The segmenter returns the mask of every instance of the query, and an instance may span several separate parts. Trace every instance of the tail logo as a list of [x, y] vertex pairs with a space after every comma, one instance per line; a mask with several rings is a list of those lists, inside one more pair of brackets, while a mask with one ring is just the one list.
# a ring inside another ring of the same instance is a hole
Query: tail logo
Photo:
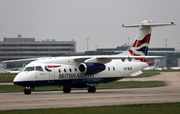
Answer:
[[[150, 42], [150, 40], [151, 34], [147, 34], [142, 40], [135, 40], [135, 41], [132, 47], [129, 51], [130, 54], [134, 56], [142, 56], [147, 55], [148, 47], [148, 46]], [[143, 58], [139, 60], [144, 62], [147, 60]], [[138, 60], [137, 57], [136, 60]]]
[[139, 47], [143, 44], [145, 43], [149, 44], [150, 40], [151, 34], [147, 34], [142, 40], [136, 40], [133, 46], [134, 47]]

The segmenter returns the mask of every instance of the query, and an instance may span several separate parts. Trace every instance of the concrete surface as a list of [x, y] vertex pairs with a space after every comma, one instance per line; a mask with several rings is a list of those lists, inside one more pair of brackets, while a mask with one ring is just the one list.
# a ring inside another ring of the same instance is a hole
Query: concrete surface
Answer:
[[66, 94], [62, 92], [55, 91], [39, 92], [34, 92], [33, 91], [31, 95], [26, 95], [25, 96], [23, 92], [17, 93], [0, 93], [0, 110], [24, 109], [50, 108], [69, 107], [95, 106], [114, 105], [130, 104], [151, 103], [157, 103], [176, 102], [180, 102], [180, 72], [168, 72], [166, 73], [164, 72], [159, 75], [145, 78], [140, 78], [124, 79], [120, 81], [128, 81], [132, 80], [137, 81], [144, 81], [161, 80], [166, 82], [167, 86], [163, 87], [147, 88], [123, 89], [113, 89], [99, 90], [98, 89], [96, 93], [88, 93], [87, 90], [75, 90], [70, 93]]

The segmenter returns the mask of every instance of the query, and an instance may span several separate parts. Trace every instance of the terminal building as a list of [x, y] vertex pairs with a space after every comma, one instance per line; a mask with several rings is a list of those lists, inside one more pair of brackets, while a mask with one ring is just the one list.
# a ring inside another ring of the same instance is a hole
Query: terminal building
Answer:
[[[167, 69], [171, 67], [180, 67], [180, 51], [176, 51], [175, 48], [149, 48], [148, 51], [147, 56], [164, 56], [164, 58], [157, 58], [147, 59], [147, 62], [156, 62], [154, 61], [158, 60], [160, 61], [159, 66], [161, 68], [166, 67]], [[117, 48], [116, 53], [120, 53], [125, 50], [128, 49], [128, 46], [120, 46], [118, 47]]]
[[[160, 60], [159, 67], [163, 68], [164, 67], [168, 68], [173, 67], [180, 67], [180, 51], [176, 51], [175, 48], [149, 48], [148, 50], [148, 54], [146, 55], [151, 56], [164, 56], [164, 58], [159, 58], [153, 59], [155, 58], [150, 59], [146, 59], [148, 63], [149, 62], [155, 62], [156, 60]], [[85, 54], [88, 55], [109, 55], [122, 53], [124, 51], [128, 50], [129, 46], [125, 45], [121, 46], [117, 46], [116, 48], [98, 49], [95, 51], [86, 51]]]
[[[35, 38], [20, 38], [22, 37], [14, 38], [6, 38], [5, 36], [4, 41], [0, 41], [0, 64], [3, 64], [4, 68], [7, 69], [17, 68], [21, 68], [28, 63], [26, 62], [6, 63], [2, 63], [2, 61], [11, 60], [22, 59], [33, 58], [48, 57], [67, 56], [71, 56], [98, 55], [109, 55], [118, 54], [126, 50], [130, 47], [126, 45], [120, 46], [115, 47], [117, 48], [106, 48], [98, 49], [94, 51], [87, 51], [80, 53], [81, 52], [76, 52], [76, 43], [74, 40], [70, 41], [64, 41], [48, 40], [50, 39], [40, 41], [36, 41]], [[175, 48], [149, 48], [148, 52], [148, 56], [166, 56], [163, 58], [159, 58], [160, 64], [159, 62], [159, 67], [163, 68], [164, 67], [180, 67], [180, 51], [176, 51]], [[147, 59], [147, 62], [154, 62], [158, 59]]]
[[[47, 57], [51, 57], [62, 56], [72, 54], [72, 55], [76, 53], [76, 43], [74, 40], [70, 41], [60, 41], [52, 40], [48, 39], [44, 41], [45, 40], [39, 41], [35, 41], [35, 38], [20, 38], [22, 37], [14, 38], [8, 38], [4, 37], [4, 41], [0, 41], [0, 64], [2, 64], [2, 61], [9, 60], [23, 59], [32, 58]], [[7, 64], [3, 64], [5, 69], [18, 68], [23, 67], [23, 64], [28, 64], [26, 63], [5, 63]]]

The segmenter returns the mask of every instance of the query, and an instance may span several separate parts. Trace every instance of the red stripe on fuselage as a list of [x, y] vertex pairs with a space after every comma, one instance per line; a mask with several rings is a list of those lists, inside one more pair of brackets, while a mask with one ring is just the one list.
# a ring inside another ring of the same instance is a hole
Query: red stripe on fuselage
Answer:
[[61, 67], [61, 65], [49, 65], [44, 67], [48, 68], [52, 68]]
[[148, 43], [149, 45], [151, 34], [147, 34], [142, 40], [136, 40], [133, 46], [134, 47], [138, 47], [145, 43]]

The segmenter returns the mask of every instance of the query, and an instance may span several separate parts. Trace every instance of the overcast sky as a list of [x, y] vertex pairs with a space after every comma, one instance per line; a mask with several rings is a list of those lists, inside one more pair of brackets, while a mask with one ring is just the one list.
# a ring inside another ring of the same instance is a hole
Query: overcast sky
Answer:
[[136, 28], [122, 28], [121, 25], [124, 24], [138, 24], [142, 21], [146, 19], [154, 19], [154, 22], [160, 23], [169, 22], [173, 21], [177, 26], [173, 26], [153, 28], [152, 33], [150, 46], [151, 48], [158, 47], [165, 47], [165, 39], [167, 39], [167, 47], [176, 47], [176, 50], [180, 50], [180, 12], [180, 0], [0, 0], [0, 40], [2, 42], [4, 37], [17, 37], [17, 34], [22, 34], [22, 37], [28, 37], [35, 38], [38, 40], [55, 39], [59, 41], [68, 41], [74, 39], [77, 44], [77, 52], [82, 52], [87, 50], [87, 42], [86, 38], [89, 38], [89, 50], [95, 50], [96, 44], [98, 48], [114, 48], [117, 46], [123, 45], [128, 42], [128, 37], [131, 38], [129, 43], [132, 43], [138, 29]]

